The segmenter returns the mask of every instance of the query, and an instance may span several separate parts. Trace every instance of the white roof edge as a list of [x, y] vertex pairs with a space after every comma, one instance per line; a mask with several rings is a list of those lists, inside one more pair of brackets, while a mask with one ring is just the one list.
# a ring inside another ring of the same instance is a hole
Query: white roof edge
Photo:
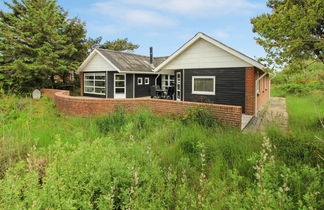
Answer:
[[77, 73], [82, 72], [85, 67], [91, 60], [96, 54], [98, 54], [107, 62], [112, 66], [114, 67], [116, 71], [121, 72], [119, 68], [118, 68], [108, 59], [103, 55], [96, 49], [94, 49], [86, 59], [80, 66], [77, 70]]
[[222, 49], [236, 57], [244, 61], [252, 66], [254, 66], [262, 70], [264, 70], [265, 66], [264, 66], [258, 62], [251, 58], [235, 50], [216, 40], [210, 37], [203, 33], [199, 32], [190, 40], [181, 47], [176, 51], [169, 57], [167, 59], [154, 69], [154, 72], [160, 71], [164, 66], [170, 62], [180, 54], [194, 43], [199, 39], [201, 38], [218, 47]]

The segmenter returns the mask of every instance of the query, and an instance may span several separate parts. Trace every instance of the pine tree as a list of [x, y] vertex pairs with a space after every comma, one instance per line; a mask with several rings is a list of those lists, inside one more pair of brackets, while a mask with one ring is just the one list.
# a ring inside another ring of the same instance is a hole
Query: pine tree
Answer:
[[12, 4], [5, 2], [12, 12], [6, 12], [0, 11], [0, 55], [3, 65], [0, 66], [0, 81], [5, 89], [17, 92], [23, 91], [24, 92], [29, 91], [34, 88], [49, 87], [55, 86], [54, 79], [54, 75], [59, 75], [64, 76], [68, 70], [75, 70], [86, 55], [85, 37], [85, 33], [84, 25], [77, 19], [68, 19], [67, 14], [63, 9], [56, 4], [56, 0], [25, 0], [21, 2], [17, 0], [13, 0]]

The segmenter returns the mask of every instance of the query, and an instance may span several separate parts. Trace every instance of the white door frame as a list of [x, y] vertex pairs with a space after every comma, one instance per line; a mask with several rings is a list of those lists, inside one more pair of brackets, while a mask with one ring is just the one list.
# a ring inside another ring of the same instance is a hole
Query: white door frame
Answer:
[[[181, 76], [181, 72], [177, 72], [176, 75], [176, 79], [175, 77], [176, 83], [176, 99], [177, 101], [181, 101], [181, 97], [182, 93], [180, 92], [182, 92], [181, 83], [182, 79]], [[178, 88], [179, 87], [181, 88]]]
[[[122, 73], [115, 73], [114, 76], [114, 84], [113, 82], [114, 88], [114, 98], [117, 99], [122, 99], [126, 98], [126, 74]], [[124, 87], [116, 87], [116, 81], [123, 81], [124, 83]], [[116, 93], [116, 88], [123, 88], [124, 90], [124, 94]], [[124, 76], [124, 80], [116, 80], [116, 76], [119, 76], [117, 75], [122, 75]]]

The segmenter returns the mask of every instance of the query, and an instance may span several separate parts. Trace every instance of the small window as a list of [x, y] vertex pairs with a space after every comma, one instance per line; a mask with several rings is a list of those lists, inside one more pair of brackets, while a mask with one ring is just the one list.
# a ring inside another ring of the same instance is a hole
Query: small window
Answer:
[[209, 95], [215, 95], [215, 76], [193, 76], [192, 79], [192, 94]]
[[150, 82], [149, 77], [145, 77], [144, 81], [145, 85], [149, 85]]
[[142, 85], [143, 83], [143, 78], [139, 77], [137, 79], [137, 83], [138, 85]]

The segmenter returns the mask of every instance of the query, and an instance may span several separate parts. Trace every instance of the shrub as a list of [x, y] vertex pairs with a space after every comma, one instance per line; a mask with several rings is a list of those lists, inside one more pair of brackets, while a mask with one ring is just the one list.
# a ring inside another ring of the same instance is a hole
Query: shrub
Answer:
[[202, 126], [209, 127], [214, 127], [212, 126], [216, 125], [216, 120], [212, 113], [212, 111], [206, 107], [200, 106], [191, 106], [193, 107], [189, 107], [186, 111], [180, 118], [182, 122], [186, 123], [190, 122], [194, 122]]

